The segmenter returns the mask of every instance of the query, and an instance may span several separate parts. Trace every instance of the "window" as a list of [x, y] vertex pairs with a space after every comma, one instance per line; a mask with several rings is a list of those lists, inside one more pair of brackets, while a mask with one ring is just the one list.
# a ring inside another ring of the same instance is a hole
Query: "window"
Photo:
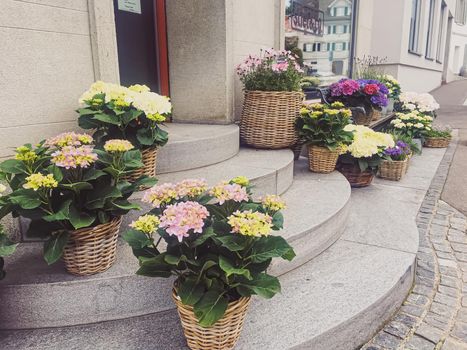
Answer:
[[456, 4], [455, 17], [455, 22], [460, 25], [465, 25], [467, 21], [467, 1], [465, 0], [457, 0]]
[[305, 43], [303, 47], [303, 51], [306, 52], [311, 52], [313, 48], [313, 44], [309, 43]]
[[336, 34], [337, 30], [337, 26], [335, 25], [333, 25], [332, 28], [332, 33], [335, 34]]
[[337, 7], [335, 11], [335, 16], [344, 16], [345, 14], [345, 7]]
[[331, 34], [332, 26], [327, 26], [327, 34]]
[[412, 9], [410, 22], [409, 45], [409, 51], [417, 53], [419, 48], [418, 41], [419, 41], [420, 13], [420, 0], [412, 0]]
[[433, 44], [434, 38], [433, 40], [434, 30], [434, 20], [435, 8], [436, 0], [430, 0], [429, 8], [428, 27], [427, 35], [426, 50], [426, 55], [425, 53], [426, 58], [432, 59], [433, 57], [433, 51], [432, 53]]
[[314, 52], [321, 51], [321, 43], [313, 43], [312, 51]]
[[436, 58], [438, 62], [441, 62], [444, 49], [444, 44], [443, 42], [444, 34], [446, 30], [446, 7], [447, 7], [444, 1], [441, 5], [440, 19], [439, 21], [440, 25], [438, 33], [438, 37], [437, 50]]
[[337, 25], [336, 28], [336, 34], [343, 34], [344, 32], [344, 26], [342, 25]]

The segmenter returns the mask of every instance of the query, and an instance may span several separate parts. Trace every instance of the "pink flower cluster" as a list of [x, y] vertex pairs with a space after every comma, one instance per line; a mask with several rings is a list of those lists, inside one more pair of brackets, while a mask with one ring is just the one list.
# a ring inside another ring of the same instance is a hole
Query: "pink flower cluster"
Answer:
[[187, 201], [189, 202], [182, 202], [167, 206], [160, 219], [160, 227], [165, 229], [169, 235], [177, 237], [180, 243], [184, 237], [189, 237], [189, 232], [191, 229], [195, 233], [201, 233], [204, 226], [204, 221], [209, 215], [208, 209], [197, 202]]
[[343, 79], [336, 83], [333, 83], [330, 87], [332, 97], [333, 96], [342, 96], [340, 95], [350, 96], [359, 91], [360, 90], [360, 86], [358, 82], [354, 80], [350, 79]]
[[67, 169], [80, 167], [81, 168], [87, 168], [98, 159], [98, 155], [93, 152], [93, 147], [91, 146], [84, 145], [79, 147], [73, 146], [66, 146], [52, 153], [52, 161], [56, 166], [65, 168]]
[[88, 145], [93, 142], [93, 137], [85, 133], [81, 134], [73, 132], [65, 132], [50, 138], [46, 140], [45, 145], [49, 147], [55, 147], [59, 148], [67, 146], [75, 146]]
[[244, 61], [244, 62], [236, 66], [236, 71], [238, 75], [242, 76], [252, 71], [253, 71], [262, 64], [263, 60], [258, 56], [254, 55], [249, 55]]
[[289, 51], [283, 50], [279, 51], [272, 49], [267, 49], [262, 52], [262, 56], [250, 55], [240, 64], [236, 66], [236, 71], [239, 76], [242, 77], [259, 69], [270, 69], [276, 73], [286, 72], [290, 64], [295, 70], [302, 73], [303, 71], [299, 65], [296, 61], [296, 57]]
[[218, 199], [220, 205], [222, 205], [225, 201], [232, 200], [236, 202], [248, 201], [249, 197], [246, 188], [242, 186], [235, 183], [230, 184], [227, 182], [223, 182], [211, 188], [210, 193], [211, 195]]
[[186, 179], [176, 184], [170, 183], [154, 186], [145, 193], [141, 201], [153, 204], [154, 207], [159, 208], [163, 205], [166, 205], [172, 202], [173, 200], [177, 200], [185, 197], [192, 198], [196, 197], [204, 193], [207, 189], [207, 182], [203, 179]]
[[288, 67], [288, 63], [286, 60], [285, 62], [281, 62], [272, 64], [271, 69], [275, 72], [282, 72], [287, 71]]

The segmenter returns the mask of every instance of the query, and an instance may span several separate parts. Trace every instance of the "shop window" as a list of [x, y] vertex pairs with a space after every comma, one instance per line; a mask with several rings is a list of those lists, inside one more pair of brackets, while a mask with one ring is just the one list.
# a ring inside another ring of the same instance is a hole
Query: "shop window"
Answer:
[[419, 49], [419, 34], [420, 20], [420, 16], [421, 0], [412, 0], [412, 8], [410, 22], [409, 45], [409, 51], [416, 53], [418, 53]]
[[467, 21], [467, 1], [465, 0], [457, 0], [456, 4], [455, 17], [455, 22], [459, 25], [465, 25]]

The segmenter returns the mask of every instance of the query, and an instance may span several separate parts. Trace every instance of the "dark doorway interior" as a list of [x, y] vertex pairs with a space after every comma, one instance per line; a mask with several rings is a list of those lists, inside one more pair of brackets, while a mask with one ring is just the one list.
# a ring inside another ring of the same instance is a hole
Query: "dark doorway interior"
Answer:
[[158, 44], [156, 7], [156, 2], [153, 0], [136, 0], [140, 5], [140, 13], [131, 12], [127, 10], [119, 9], [119, 1], [122, 8], [122, 1], [114, 0], [114, 8], [116, 28], [118, 51], [120, 79], [121, 84], [126, 86], [134, 84], [144, 84], [150, 87], [152, 91], [161, 92]]

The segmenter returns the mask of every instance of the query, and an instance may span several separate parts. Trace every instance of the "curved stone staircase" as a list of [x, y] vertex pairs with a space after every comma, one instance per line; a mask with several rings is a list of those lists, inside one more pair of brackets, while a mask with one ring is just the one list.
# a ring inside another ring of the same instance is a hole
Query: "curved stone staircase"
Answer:
[[[346, 179], [338, 172], [322, 175], [309, 172], [304, 157], [294, 164], [292, 151], [286, 150], [273, 151], [239, 148], [238, 128], [233, 125], [224, 126], [172, 124], [170, 128], [171, 142], [161, 151], [158, 168], [160, 182], [175, 181], [185, 178], [204, 177], [210, 184], [239, 175], [248, 176], [255, 186], [255, 193], [277, 193], [283, 196], [288, 205], [284, 213], [285, 227], [281, 234], [295, 247], [297, 258], [291, 263], [276, 261], [270, 271], [281, 277], [282, 293], [269, 300], [254, 298], [237, 349], [273, 350], [286, 349], [353, 349], [367, 341], [401, 304], [412, 284], [415, 256], [418, 245], [418, 232], [410, 213], [415, 209], [413, 203], [401, 201], [399, 192], [391, 192], [376, 186], [352, 192]], [[0, 341], [2, 349], [186, 349], [177, 315], [170, 297], [171, 280], [134, 276], [138, 264], [125, 242], [119, 242], [117, 263], [105, 273], [87, 277], [76, 277], [66, 274], [60, 263], [49, 267], [43, 261], [40, 242], [24, 243], [15, 255], [7, 261], [8, 276], [0, 285]]]

